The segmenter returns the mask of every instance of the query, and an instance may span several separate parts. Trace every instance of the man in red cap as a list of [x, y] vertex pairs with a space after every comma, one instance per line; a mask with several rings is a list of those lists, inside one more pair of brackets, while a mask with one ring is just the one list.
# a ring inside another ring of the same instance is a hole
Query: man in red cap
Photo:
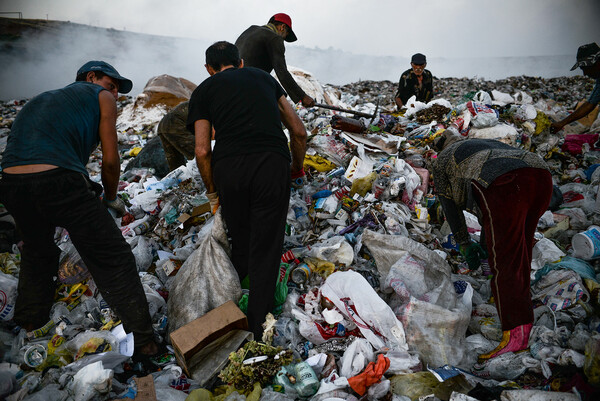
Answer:
[[287, 69], [285, 58], [285, 50], [284, 41], [293, 42], [298, 39], [292, 29], [292, 20], [287, 14], [279, 13], [272, 16], [267, 25], [259, 26], [253, 25], [243, 32], [238, 38], [235, 43], [240, 52], [241, 57], [244, 61], [244, 66], [258, 68], [268, 73], [274, 69], [280, 82], [292, 100], [296, 103], [300, 101], [306, 107], [310, 107], [314, 105], [315, 101], [302, 90], [293, 78]]

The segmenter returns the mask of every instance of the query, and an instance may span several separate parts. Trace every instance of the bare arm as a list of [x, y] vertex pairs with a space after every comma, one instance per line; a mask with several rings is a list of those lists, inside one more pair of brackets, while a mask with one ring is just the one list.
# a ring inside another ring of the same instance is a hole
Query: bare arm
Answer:
[[217, 191], [213, 181], [212, 174], [211, 160], [212, 158], [211, 139], [212, 135], [212, 124], [207, 120], [196, 120], [194, 124], [195, 138], [195, 148], [196, 162], [208, 193], [213, 193]]
[[102, 151], [102, 162], [101, 175], [106, 199], [111, 200], [116, 198], [120, 172], [120, 159], [118, 149], [118, 141], [116, 129], [117, 108], [115, 99], [110, 92], [104, 90], [99, 93], [100, 114], [99, 133]]
[[282, 122], [289, 131], [290, 135], [290, 145], [292, 157], [291, 172], [297, 172], [302, 170], [306, 149], [307, 134], [303, 123], [284, 96], [281, 96], [278, 100], [278, 104]]
[[586, 101], [582, 105], [582, 106], [578, 108], [571, 114], [564, 119], [558, 122], [552, 123], [552, 128], [554, 132], [561, 130], [564, 126], [580, 119], [588, 115], [596, 106]]

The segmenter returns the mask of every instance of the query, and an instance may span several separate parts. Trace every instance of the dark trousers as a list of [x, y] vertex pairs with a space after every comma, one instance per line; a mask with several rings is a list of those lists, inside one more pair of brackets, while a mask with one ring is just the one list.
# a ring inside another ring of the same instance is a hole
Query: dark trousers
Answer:
[[12, 174], [2, 173], [0, 180], [0, 200], [13, 217], [24, 241], [15, 310], [14, 321], [21, 326], [32, 325], [37, 329], [48, 322], [56, 288], [53, 277], [57, 276], [60, 251], [54, 242], [55, 227], [66, 228], [74, 245], [88, 269], [103, 297], [122, 321], [126, 330], [133, 332], [136, 346], [144, 345], [154, 338], [147, 301], [137, 271], [135, 259], [128, 244], [87, 178], [81, 173], [58, 168], [46, 172], [27, 174]]
[[261, 326], [265, 319], [266, 314], [272, 310], [276, 283], [283, 245], [290, 192], [290, 164], [287, 159], [277, 153], [259, 153], [226, 158], [216, 162], [213, 169], [214, 180], [218, 191], [222, 211], [232, 243], [232, 261], [241, 280], [248, 274], [250, 281], [250, 293], [247, 313], [250, 329], [259, 341], [263, 330]]
[[190, 160], [194, 158], [195, 154], [195, 136], [186, 130], [182, 131], [158, 132], [158, 135], [161, 141], [165, 154], [169, 168], [172, 171], [183, 165], [185, 165], [188, 159]]
[[482, 223], [489, 255], [489, 264], [493, 274], [491, 285], [503, 330], [510, 330], [518, 326], [533, 322], [533, 308], [530, 290], [530, 272], [534, 234], [540, 217], [547, 210], [553, 190], [551, 174], [545, 170], [532, 168], [522, 168], [502, 175], [496, 179], [486, 188], [473, 183], [473, 193], [482, 213]]

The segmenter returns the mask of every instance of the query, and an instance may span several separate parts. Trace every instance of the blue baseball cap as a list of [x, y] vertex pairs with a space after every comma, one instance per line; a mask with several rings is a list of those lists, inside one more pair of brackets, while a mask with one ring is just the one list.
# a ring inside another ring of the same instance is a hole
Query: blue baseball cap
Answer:
[[117, 80], [119, 84], [119, 92], [125, 94], [130, 92], [133, 86], [132, 81], [120, 75], [116, 69], [111, 65], [103, 61], [89, 61], [77, 70], [77, 76], [83, 73], [99, 71]]

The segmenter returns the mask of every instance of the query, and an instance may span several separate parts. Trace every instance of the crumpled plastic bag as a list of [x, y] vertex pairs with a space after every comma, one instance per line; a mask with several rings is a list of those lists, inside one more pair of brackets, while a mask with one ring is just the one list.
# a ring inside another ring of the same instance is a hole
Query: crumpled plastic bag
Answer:
[[347, 378], [353, 377], [362, 371], [369, 362], [375, 361], [375, 355], [372, 347], [368, 340], [359, 338], [357, 338], [348, 346], [340, 360], [341, 367], [340, 371], [340, 375]]
[[70, 241], [62, 246], [63, 250], [60, 257], [58, 276], [59, 281], [64, 284], [71, 285], [79, 283], [90, 277], [90, 274], [85, 264], [74, 246]]
[[113, 370], [109, 369], [104, 369], [101, 360], [84, 367], [75, 374], [71, 386], [75, 401], [87, 401], [92, 399], [97, 396], [106, 395], [110, 392], [112, 386]]
[[566, 254], [558, 248], [551, 240], [547, 238], [543, 238], [536, 243], [533, 248], [532, 253], [532, 261], [531, 266], [532, 270], [532, 274], [537, 270], [541, 269], [546, 263], [550, 263], [558, 261]]
[[169, 333], [205, 314], [211, 310], [231, 300], [237, 304], [241, 296], [241, 287], [240, 280], [230, 258], [230, 250], [226, 232], [224, 220], [219, 209], [214, 217], [212, 228], [210, 232], [202, 241], [198, 248], [184, 263], [175, 277], [171, 287], [168, 301]]
[[335, 236], [316, 244], [306, 253], [306, 256], [310, 256], [321, 259], [326, 260], [330, 262], [343, 264], [350, 267], [354, 258], [354, 252], [352, 247], [343, 236]]
[[375, 349], [380, 349], [385, 346], [400, 349], [407, 349], [406, 336], [401, 322], [397, 319], [392, 310], [377, 294], [362, 275], [353, 271], [339, 271], [330, 275], [320, 289], [322, 295], [328, 298], [343, 314], [357, 325], [365, 338], [372, 344]]
[[152, 249], [150, 242], [145, 236], [137, 236], [137, 244], [132, 252], [135, 258], [137, 268], [139, 272], [146, 272], [151, 265], [153, 260]]

